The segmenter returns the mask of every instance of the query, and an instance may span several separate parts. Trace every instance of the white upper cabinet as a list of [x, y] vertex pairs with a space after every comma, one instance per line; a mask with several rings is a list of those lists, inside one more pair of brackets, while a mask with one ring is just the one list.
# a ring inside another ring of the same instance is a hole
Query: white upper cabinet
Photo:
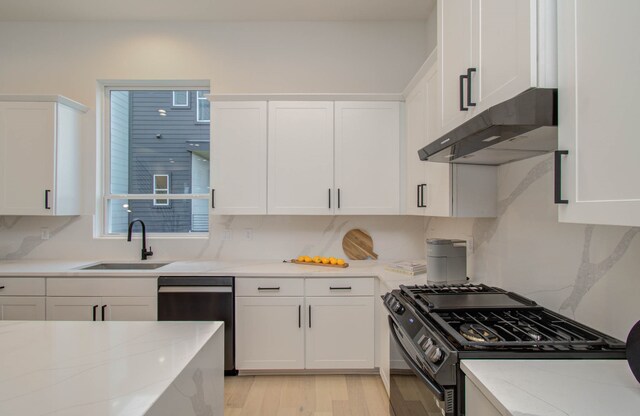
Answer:
[[632, 0], [610, 2], [563, 0], [558, 2], [559, 92], [559, 149], [569, 153], [558, 158], [561, 171], [561, 188], [556, 187], [556, 199], [567, 200], [566, 204], [559, 205], [559, 221], [564, 222], [640, 226], [640, 165], [637, 158], [640, 153], [637, 124], [637, 97], [640, 86], [638, 71], [640, 47], [636, 41], [640, 16], [640, 2]]
[[212, 162], [211, 173], [212, 195], [212, 212], [221, 215], [236, 215], [240, 214], [263, 215], [267, 213], [267, 104], [264, 100], [255, 102], [213, 102], [211, 107], [212, 115]]
[[78, 215], [81, 211], [80, 203], [81, 177], [80, 173], [81, 153], [81, 115], [87, 108], [62, 97], [35, 97], [30, 102], [28, 96], [0, 96], [0, 215]]
[[497, 200], [497, 168], [492, 166], [460, 165], [420, 161], [416, 151], [436, 139], [438, 121], [440, 113], [439, 100], [438, 75], [437, 66], [434, 65], [407, 95], [406, 102], [407, 161], [406, 166], [406, 214], [413, 215], [456, 217], [495, 217]]
[[333, 197], [334, 179], [333, 157], [334, 153], [334, 102], [313, 101], [305, 102], [279, 102], [273, 101], [269, 103], [268, 152], [268, 214], [300, 214], [315, 215], [332, 214], [335, 204], [335, 197]]
[[335, 214], [369, 214], [373, 215], [386, 214], [399, 214], [400, 206], [400, 102], [335, 102]]
[[442, 95], [441, 100], [442, 111], [439, 136], [445, 134], [471, 117], [532, 87], [556, 87], [556, 26], [555, 0], [447, 0], [438, 2], [438, 59], [441, 76]]

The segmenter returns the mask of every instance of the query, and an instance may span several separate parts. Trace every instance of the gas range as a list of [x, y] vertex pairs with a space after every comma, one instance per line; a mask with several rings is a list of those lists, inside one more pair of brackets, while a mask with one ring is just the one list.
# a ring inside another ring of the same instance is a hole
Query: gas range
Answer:
[[[390, 333], [407, 365], [435, 397], [436, 402], [444, 415], [464, 415], [464, 376], [459, 368], [461, 359], [625, 359], [625, 343], [545, 308], [530, 300], [515, 293], [487, 285], [463, 284], [452, 285], [403, 286], [384, 295], [384, 302], [389, 314]], [[396, 416], [402, 416], [402, 411], [396, 411]]]

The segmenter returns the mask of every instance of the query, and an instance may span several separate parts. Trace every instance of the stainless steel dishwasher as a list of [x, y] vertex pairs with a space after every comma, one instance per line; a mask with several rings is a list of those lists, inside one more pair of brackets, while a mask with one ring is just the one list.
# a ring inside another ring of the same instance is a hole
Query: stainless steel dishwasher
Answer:
[[204, 276], [161, 276], [158, 280], [158, 321], [224, 321], [224, 327], [225, 375], [236, 375], [235, 362], [234, 297], [234, 277], [222, 276], [218, 277]]

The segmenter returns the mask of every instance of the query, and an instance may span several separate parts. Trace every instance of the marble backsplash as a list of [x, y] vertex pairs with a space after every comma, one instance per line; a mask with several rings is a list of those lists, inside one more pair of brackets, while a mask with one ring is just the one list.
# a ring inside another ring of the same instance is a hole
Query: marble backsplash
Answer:
[[[501, 166], [499, 170], [499, 216], [495, 219], [463, 219], [398, 216], [211, 216], [212, 230], [209, 238], [177, 239], [150, 239], [156, 260], [201, 259], [213, 260], [260, 259], [270, 260], [290, 258], [301, 254], [342, 255], [341, 242], [343, 234], [351, 228], [362, 228], [371, 234], [381, 259], [415, 259], [425, 257], [425, 238], [461, 238], [471, 241], [468, 269], [472, 281], [504, 287], [530, 297], [545, 306], [620, 338], [626, 338], [629, 329], [640, 317], [640, 303], [636, 300], [640, 289], [640, 237], [640, 227], [623, 227], [557, 223], [557, 207], [553, 204], [552, 157], [548, 155]], [[133, 260], [138, 259], [139, 241], [127, 243], [121, 238], [93, 238], [93, 218], [89, 216], [66, 218], [0, 217], [0, 259], [110, 259]], [[46, 226], [52, 237], [48, 240], [41, 240], [41, 230]], [[245, 239], [245, 230], [252, 230], [252, 239]]]

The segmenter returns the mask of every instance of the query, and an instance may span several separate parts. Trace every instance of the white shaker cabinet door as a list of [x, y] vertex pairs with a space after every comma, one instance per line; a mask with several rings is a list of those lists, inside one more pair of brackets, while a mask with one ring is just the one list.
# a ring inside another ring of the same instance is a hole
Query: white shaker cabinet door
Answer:
[[153, 321], [157, 320], [157, 297], [101, 297], [100, 315], [97, 320], [114, 321]]
[[45, 298], [42, 296], [38, 297], [24, 296], [0, 296], [0, 320], [45, 320]]
[[46, 314], [47, 320], [70, 321], [95, 321], [100, 320], [100, 297], [46, 297]]
[[311, 215], [325, 215], [334, 213], [335, 199], [333, 190], [334, 166], [333, 158], [334, 154], [334, 102], [308, 101], [310, 102], [269, 102], [268, 153], [268, 214]]
[[263, 215], [267, 213], [267, 102], [212, 102], [212, 138], [211, 165], [212, 212], [221, 215], [233, 215], [242, 214]]
[[448, 0], [437, 2], [438, 22], [438, 55], [439, 73], [441, 84], [440, 120], [439, 124], [441, 128], [440, 135], [445, 134], [462, 123], [473, 114], [476, 108], [467, 106], [467, 80], [461, 80], [459, 76], [466, 76], [468, 69], [472, 67], [473, 5], [473, 0]]
[[[409, 215], [424, 215], [425, 211], [423, 191], [426, 186], [425, 178], [427, 162], [420, 160], [418, 156], [418, 150], [427, 145], [428, 102], [427, 79], [429, 75], [428, 73], [413, 89], [406, 98], [405, 105], [406, 133], [406, 156], [405, 169], [406, 173], [405, 190], [405, 213]], [[437, 73], [436, 69], [432, 69], [429, 73]]]
[[303, 314], [304, 302], [304, 297], [277, 297], [236, 297], [236, 367], [240, 370], [273, 369], [304, 369], [304, 318]]
[[306, 369], [370, 369], [374, 367], [374, 296], [350, 297], [307, 297], [306, 354]]
[[517, 95], [537, 85], [537, 50], [536, 0], [474, 0], [473, 9], [474, 32], [473, 37], [473, 70], [470, 80], [472, 88], [471, 101], [476, 103], [476, 112], [480, 112]]
[[637, 41], [640, 2], [631, 0], [611, 2], [602, 2], [591, 0], [564, 0], [558, 2], [559, 78], [559, 149], [569, 154], [559, 156], [558, 165], [562, 175], [561, 187], [556, 189], [556, 199], [564, 199], [568, 203], [559, 205], [559, 222], [640, 226], [640, 165], [639, 161], [640, 143], [637, 126], [638, 110], [640, 47]]
[[55, 156], [56, 104], [45, 102], [0, 102], [0, 213], [7, 215], [52, 215], [54, 202]]
[[371, 215], [392, 214], [400, 214], [400, 102], [335, 102], [335, 158], [336, 214], [348, 215], [367, 214]]

